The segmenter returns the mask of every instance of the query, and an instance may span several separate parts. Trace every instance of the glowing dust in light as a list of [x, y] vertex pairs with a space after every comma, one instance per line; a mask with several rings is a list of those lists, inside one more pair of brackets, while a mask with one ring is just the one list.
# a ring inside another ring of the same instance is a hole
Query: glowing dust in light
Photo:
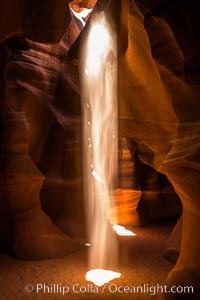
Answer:
[[83, 44], [81, 59], [81, 91], [83, 115], [83, 159], [84, 193], [87, 227], [88, 241], [92, 246], [88, 248], [89, 270], [100, 269], [106, 269], [107, 266], [112, 269], [116, 266], [118, 259], [118, 245], [115, 233], [111, 225], [108, 217], [108, 213], [111, 203], [111, 196], [115, 187], [118, 170], [118, 105], [117, 72], [117, 42], [116, 33], [112, 25], [110, 20], [103, 11], [94, 16], [90, 25], [88, 34]]

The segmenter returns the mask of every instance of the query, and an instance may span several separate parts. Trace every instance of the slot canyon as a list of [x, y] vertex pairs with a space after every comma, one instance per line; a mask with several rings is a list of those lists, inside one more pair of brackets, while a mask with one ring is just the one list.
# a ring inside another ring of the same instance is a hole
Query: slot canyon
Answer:
[[[197, 299], [200, 294], [200, 76], [200, 4], [198, 0], [42, 0], [0, 0], [0, 11], [0, 300], [47, 299], [150, 299]], [[106, 280], [106, 274], [99, 272], [98, 281], [92, 281], [91, 261], [95, 261], [95, 267], [114, 271], [113, 281]], [[99, 26], [91, 41], [88, 37], [101, 16], [107, 31]], [[90, 66], [84, 67], [84, 59], [91, 50]], [[94, 124], [94, 130], [85, 135], [83, 129]], [[98, 162], [103, 165], [105, 174], [101, 174], [97, 167]], [[110, 190], [104, 191], [106, 180]], [[87, 186], [89, 181], [93, 182], [91, 190]], [[108, 104], [115, 98], [112, 109]], [[87, 159], [83, 154], [88, 147]], [[89, 39], [91, 48], [85, 45]], [[99, 65], [95, 54], [99, 55]], [[97, 154], [101, 145], [103, 150]]]

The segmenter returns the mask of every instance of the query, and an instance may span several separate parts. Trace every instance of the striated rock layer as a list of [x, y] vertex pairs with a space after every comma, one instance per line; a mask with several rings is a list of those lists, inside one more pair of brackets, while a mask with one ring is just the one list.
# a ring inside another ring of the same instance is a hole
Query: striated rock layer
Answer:
[[[199, 101], [200, 97], [199, 76], [199, 6], [198, 1], [158, 1], [139, 0], [128, 9], [128, 0], [122, 1], [121, 36], [119, 40], [121, 51], [119, 61], [119, 106], [120, 136], [131, 140], [138, 145], [137, 151], [140, 160], [167, 176], [181, 200], [183, 207], [183, 223], [180, 255], [174, 268], [168, 277], [168, 283], [177, 284], [189, 283], [199, 287], [200, 269], [200, 244], [199, 240], [200, 212], [199, 202], [200, 188], [200, 116]], [[68, 241], [40, 211], [40, 198], [42, 198], [43, 206], [53, 218], [60, 217], [59, 223], [65, 229], [65, 216], [73, 217], [76, 212], [81, 220], [82, 212], [79, 205], [80, 195], [82, 191], [81, 181], [80, 142], [80, 96], [76, 88], [72, 93], [71, 86], [78, 75], [60, 65], [56, 64], [57, 54], [54, 56], [54, 60], [47, 58], [47, 47], [43, 46], [41, 51], [46, 53], [40, 62], [41, 56], [36, 58], [37, 68], [28, 68], [36, 54], [35, 49], [30, 50], [29, 59], [26, 51], [18, 51], [25, 41], [19, 39], [19, 45], [10, 45], [14, 54], [27, 56], [23, 64], [16, 64], [16, 57], [7, 64], [7, 88], [6, 103], [3, 102], [2, 89], [1, 85], [1, 157], [0, 194], [1, 198], [0, 215], [10, 217], [14, 225], [17, 243], [15, 247], [21, 257], [26, 257], [27, 243], [19, 245], [20, 238], [24, 242], [23, 234], [30, 236], [23, 228], [30, 216], [24, 212], [35, 207], [32, 217], [34, 222], [30, 221], [26, 227], [34, 232], [33, 223], [39, 220], [39, 224], [46, 224], [46, 233], [52, 232], [54, 238], [63, 240], [62, 255], [67, 249]], [[136, 175], [130, 176], [130, 169], [135, 167], [129, 156], [121, 160], [121, 185], [117, 191], [116, 201], [121, 205], [125, 199], [126, 220], [119, 216], [125, 223], [136, 209], [141, 196], [141, 189], [136, 182], [131, 186], [130, 179]], [[49, 28], [58, 29], [51, 41], [58, 41], [65, 23], [62, 17], [57, 19], [50, 18], [52, 26], [45, 26], [45, 32], [36, 28], [36, 33], [32, 37], [38, 41], [49, 41]], [[48, 67], [45, 73], [48, 77], [41, 77], [41, 63], [47, 64], [53, 62], [58, 68], [56, 88], [54, 78], [49, 79]], [[157, 193], [156, 176], [153, 170], [149, 178], [155, 189], [150, 190]], [[1, 68], [5, 69], [7, 55], [2, 54], [6, 50], [1, 46]], [[9, 37], [13, 29], [3, 32], [2, 39]], [[62, 1], [62, 5], [58, 7], [57, 15], [62, 15], [62, 8], [66, 1]], [[63, 86], [60, 76], [65, 71], [64, 79], [69, 83]], [[50, 88], [48, 98], [46, 86], [51, 81]], [[55, 245], [55, 240], [52, 244], [50, 240], [43, 246]], [[24, 22], [29, 18], [23, 10], [19, 11], [25, 15]], [[69, 251], [77, 246], [70, 242]], [[25, 35], [31, 34], [33, 26], [30, 31], [23, 31]], [[12, 87], [18, 75], [17, 87]], [[34, 69], [39, 76], [35, 82]], [[2, 17], [1, 20], [5, 26], [7, 19]], [[29, 70], [28, 75], [24, 70]], [[54, 256], [49, 252], [49, 257]], [[69, 66], [65, 57], [65, 63]], [[11, 14], [9, 18], [15, 17]], [[40, 101], [38, 99], [38, 88]]]
[[[199, 154], [200, 140], [200, 115], [199, 102], [200, 96], [199, 77], [194, 74], [193, 67], [198, 65], [199, 38], [196, 34], [197, 19], [195, 13], [192, 16], [191, 5], [185, 3], [168, 6], [163, 15], [154, 17], [150, 9], [142, 7], [146, 19], [135, 4], [128, 16], [127, 28], [128, 40], [128, 46], [124, 56], [119, 61], [119, 104], [120, 132], [121, 136], [129, 136], [139, 143], [139, 158], [167, 176], [181, 200], [183, 205], [183, 224], [180, 256], [174, 268], [168, 277], [168, 283], [177, 283], [190, 282], [198, 287], [200, 280], [200, 265], [199, 261], [200, 249], [200, 243], [198, 237], [198, 233], [200, 222], [200, 209], [199, 205], [200, 185], [200, 158]], [[193, 0], [193, 10], [199, 6]], [[186, 72], [190, 68], [191, 75]]]

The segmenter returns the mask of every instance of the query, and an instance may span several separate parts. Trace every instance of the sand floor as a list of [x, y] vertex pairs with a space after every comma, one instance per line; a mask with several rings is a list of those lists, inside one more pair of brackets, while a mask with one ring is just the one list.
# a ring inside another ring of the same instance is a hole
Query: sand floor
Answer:
[[[88, 270], [87, 259], [87, 248], [80, 251], [72, 255], [59, 259], [48, 260], [37, 262], [23, 261], [17, 260], [0, 253], [0, 300], [36, 300], [89, 299], [156, 299], [147, 292], [135, 294], [132, 292], [121, 293], [115, 289], [126, 286], [130, 288], [133, 286], [146, 285], [146, 289], [152, 285], [161, 284], [173, 265], [162, 257], [165, 250], [167, 238], [171, 229], [171, 224], [160, 224], [157, 226], [152, 226], [141, 228], [133, 229], [136, 234], [134, 237], [124, 238], [120, 239], [121, 247], [119, 266], [117, 270], [122, 273], [121, 278], [117, 279], [96, 290], [94, 285], [88, 283], [85, 279], [85, 274]], [[38, 286], [38, 292], [35, 290]], [[156, 296], [160, 298], [163, 295]], [[46, 284], [46, 292], [44, 289]]]

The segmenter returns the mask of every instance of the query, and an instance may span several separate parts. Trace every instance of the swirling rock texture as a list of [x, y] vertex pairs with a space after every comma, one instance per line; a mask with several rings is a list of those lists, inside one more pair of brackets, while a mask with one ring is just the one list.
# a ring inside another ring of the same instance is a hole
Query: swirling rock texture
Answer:
[[[200, 22], [198, 1], [158, 0], [151, 1], [139, 0], [131, 4], [128, 14], [123, 17], [123, 38], [119, 39], [119, 48], [122, 48], [119, 60], [119, 108], [120, 138], [132, 140], [132, 156], [135, 156], [137, 144], [137, 155], [140, 161], [151, 167], [144, 190], [153, 192], [154, 196], [159, 193], [155, 170], [167, 176], [183, 205], [183, 216], [181, 250], [177, 263], [167, 278], [167, 284], [191, 284], [199, 287], [200, 269], [199, 257], [200, 253], [199, 231], [200, 219], [199, 194], [200, 196], [199, 157], [200, 112], [199, 105], [200, 94], [199, 83], [199, 28]], [[36, 59], [37, 71], [42, 69], [33, 44], [29, 41], [31, 45], [31, 55], [23, 58], [31, 79], [24, 86], [24, 73], [20, 73], [20, 83], [17, 90], [13, 90], [13, 67], [20, 69], [13, 60], [6, 69], [10, 79], [7, 91], [7, 102], [1, 101], [1, 166], [0, 189], [1, 202], [0, 209], [1, 215], [6, 217], [6, 227], [8, 218], [14, 220], [17, 232], [12, 233], [27, 239], [28, 231], [23, 231], [31, 217], [33, 222], [29, 224], [29, 231], [34, 232], [35, 220], [38, 224], [37, 231], [45, 224], [47, 232], [53, 231], [54, 238], [64, 239], [63, 252], [65, 254], [68, 242], [54, 227], [48, 218], [37, 211], [41, 198], [43, 207], [48, 213], [65, 230], [73, 235], [75, 226], [83, 219], [80, 197], [82, 193], [81, 172], [81, 158], [80, 95], [74, 84], [77, 80], [77, 62], [73, 62], [72, 70], [65, 70], [68, 86], [64, 86], [59, 74], [57, 83], [59, 88], [54, 89], [53, 98], [46, 95], [46, 83], [49, 79], [43, 82], [39, 80], [39, 90], [35, 88], [34, 77], [30, 68], [30, 59]], [[122, 142], [121, 157], [121, 180], [116, 198], [120, 203], [123, 193], [127, 196], [127, 216], [131, 218], [130, 210], [135, 211], [140, 200], [143, 181], [134, 182], [131, 190], [131, 184], [124, 182], [124, 167], [130, 175], [130, 168], [139, 170], [137, 175], [148, 174], [130, 158], [130, 150]], [[36, 30], [32, 34], [32, 28], [24, 35], [31, 34], [35, 42], [57, 42], [66, 23], [62, 14], [56, 19], [51, 17], [50, 9], [48, 15], [53, 22], [52, 29], [58, 23], [58, 29], [49, 41], [48, 30]], [[15, 247], [18, 257], [27, 258], [25, 252], [32, 252], [19, 243]], [[1, 46], [1, 69], [5, 70], [6, 60], [9, 56], [4, 47]], [[45, 54], [47, 71], [49, 61], [47, 48], [43, 47], [39, 49]], [[6, 7], [0, 11], [2, 14], [9, 6], [9, 11], [14, 11], [10, 1], [6, 1]], [[127, 194], [129, 190], [136, 191], [135, 203], [129, 201], [133, 195]], [[16, 7], [26, 7], [25, 1], [13, 1]], [[20, 214], [33, 207], [37, 207], [31, 214]], [[76, 220], [70, 228], [70, 219], [76, 214]], [[55, 12], [59, 15], [66, 2], [61, 0], [63, 6]], [[42, 259], [37, 253], [28, 259]], [[121, 0], [122, 8], [128, 4], [128, 0]], [[18, 11], [26, 16], [26, 10], [14, 10], [16, 15]], [[26, 47], [23, 40], [17, 40], [21, 47]], [[51, 77], [51, 88], [55, 83], [55, 77]], [[36, 1], [34, 7], [47, 1]], [[3, 82], [1, 81], [1, 99], [5, 99], [2, 94]], [[70, 251], [77, 247], [70, 242]], [[11, 33], [6, 31], [2, 34], [7, 37]], [[73, 1], [76, 7], [81, 1]], [[10, 48], [16, 50], [15, 42]], [[30, 25], [26, 17], [22, 19]], [[64, 101], [67, 99], [72, 99], [71, 103]], [[20, 23], [19, 34], [23, 28]], [[0, 19], [7, 22], [3, 15]], [[45, 17], [39, 17], [41, 23]], [[54, 64], [57, 58], [57, 53], [54, 57]], [[49, 258], [56, 254], [49, 253]], [[12, 18], [12, 13], [6, 19]], [[123, 152], [128, 155], [123, 158]], [[48, 241], [45, 247], [49, 249]], [[49, 9], [54, 5], [48, 4]], [[137, 176], [134, 172], [133, 179]], [[123, 219], [122, 223], [128, 221]]]
[[122, 136], [129, 136], [138, 142], [140, 159], [167, 176], [181, 200], [183, 205], [183, 223], [180, 255], [176, 265], [167, 278], [167, 283], [192, 283], [198, 287], [200, 282], [200, 266], [199, 262], [200, 244], [198, 237], [200, 214], [199, 206], [200, 182], [199, 148], [200, 144], [200, 115], [199, 102], [200, 96], [199, 79], [199, 51], [200, 43], [198, 31], [199, 20], [198, 15], [199, 5], [197, 1], [151, 1], [151, 5], [148, 1], [137, 1], [138, 7], [134, 4], [128, 16], [127, 28], [128, 36], [128, 46], [119, 63], [119, 97], [120, 131]]
[[[1, 154], [0, 195], [1, 199], [0, 214], [8, 227], [4, 234], [8, 240], [7, 232], [11, 232], [11, 248], [15, 256], [22, 259], [38, 260], [48, 258], [63, 256], [79, 249], [79, 244], [67, 236], [53, 224], [51, 220], [41, 209], [41, 200], [47, 199], [51, 193], [51, 199], [57, 199], [53, 209], [57, 216], [62, 221], [63, 211], [68, 212], [74, 219], [82, 217], [81, 200], [81, 183], [80, 142], [80, 95], [77, 87], [78, 79], [78, 63], [70, 63], [66, 53], [79, 34], [82, 24], [71, 15], [67, 5], [69, 1], [60, 1], [60, 5], [52, 1], [26, 3], [22, 0], [17, 6], [16, 1], [3, 2], [2, 6], [6, 9], [5, 16], [1, 18], [1, 73], [2, 77], [1, 84]], [[69, 225], [68, 235], [72, 235], [72, 230], [75, 226]], [[73, 201], [66, 202], [66, 191]], [[79, 196], [78, 210], [74, 194]], [[51, 205], [49, 205], [49, 215], [51, 215]], [[48, 7], [45, 19], [45, 7]], [[76, 220], [75, 225], [80, 221]], [[16, 6], [16, 11], [12, 10]]]

